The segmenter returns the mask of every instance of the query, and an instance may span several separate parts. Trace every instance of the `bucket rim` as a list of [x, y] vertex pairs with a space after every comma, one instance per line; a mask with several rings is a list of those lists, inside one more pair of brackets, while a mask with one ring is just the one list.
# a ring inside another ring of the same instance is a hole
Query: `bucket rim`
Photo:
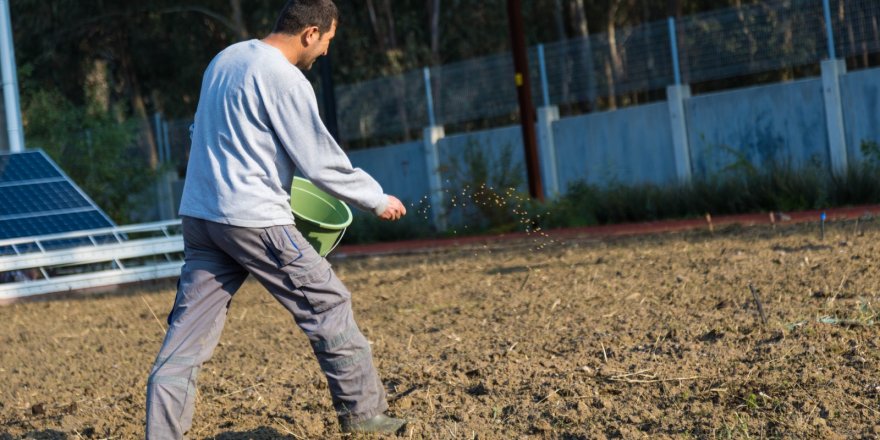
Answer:
[[[328, 223], [316, 220], [300, 213], [296, 212], [291, 202], [291, 211], [295, 218], [305, 220], [322, 228], [334, 230], [344, 230], [353, 222], [353, 215], [351, 210], [346, 203], [321, 190], [308, 179], [297, 176], [294, 176], [294, 183], [298, 181], [306, 183], [325, 194], [344, 208], [344, 211], [347, 216], [347, 220], [340, 223]], [[319, 195], [306, 188], [299, 187], [295, 189], [292, 184], [291, 191], [296, 190], [308, 193], [318, 197]]]

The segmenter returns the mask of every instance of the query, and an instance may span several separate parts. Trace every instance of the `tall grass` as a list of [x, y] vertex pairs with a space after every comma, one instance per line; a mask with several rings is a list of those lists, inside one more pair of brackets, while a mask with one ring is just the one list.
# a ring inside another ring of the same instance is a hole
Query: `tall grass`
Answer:
[[789, 167], [769, 167], [763, 170], [731, 176], [695, 180], [690, 183], [662, 186], [649, 184], [629, 186], [617, 185], [602, 187], [581, 182], [571, 185], [565, 195], [556, 201], [543, 205], [548, 212], [542, 226], [552, 227], [591, 225], [687, 218], [701, 216], [705, 214], [722, 215], [761, 212], [780, 212], [815, 209], [861, 204], [880, 203], [880, 167], [870, 163], [850, 167], [844, 174], [838, 176], [818, 167], [797, 169]]

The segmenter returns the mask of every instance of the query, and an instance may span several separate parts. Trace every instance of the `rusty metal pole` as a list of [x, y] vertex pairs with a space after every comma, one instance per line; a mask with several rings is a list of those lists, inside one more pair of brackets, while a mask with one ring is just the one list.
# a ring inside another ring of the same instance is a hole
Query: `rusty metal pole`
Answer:
[[532, 102], [531, 89], [523, 23], [520, 0], [507, 0], [510, 34], [514, 61], [515, 75], [514, 79], [517, 89], [524, 144], [530, 195], [533, 199], [544, 200], [543, 188], [541, 179], [535, 127], [536, 119], [535, 109]]

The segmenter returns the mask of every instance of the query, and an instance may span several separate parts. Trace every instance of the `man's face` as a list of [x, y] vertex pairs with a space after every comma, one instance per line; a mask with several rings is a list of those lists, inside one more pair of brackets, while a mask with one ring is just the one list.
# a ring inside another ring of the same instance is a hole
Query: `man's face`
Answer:
[[337, 24], [335, 20], [331, 26], [330, 30], [320, 35], [316, 30], [310, 39], [310, 43], [297, 66], [301, 69], [306, 70], [310, 70], [315, 61], [321, 56], [326, 55], [331, 41], [335, 36]]

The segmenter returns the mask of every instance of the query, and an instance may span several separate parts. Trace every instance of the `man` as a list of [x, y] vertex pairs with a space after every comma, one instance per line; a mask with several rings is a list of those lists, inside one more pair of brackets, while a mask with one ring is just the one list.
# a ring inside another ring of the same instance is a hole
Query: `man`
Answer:
[[252, 275], [288, 310], [308, 337], [327, 381], [343, 432], [397, 432], [406, 421], [385, 416], [387, 405], [384, 389], [373, 365], [369, 344], [353, 320], [350, 295], [324, 258], [317, 254], [295, 227], [290, 207], [290, 191], [295, 168], [328, 193], [386, 220], [397, 220], [407, 212], [397, 198], [384, 194], [379, 184], [362, 170], [353, 167], [320, 120], [314, 91], [300, 69], [307, 71], [318, 57], [325, 55], [336, 30], [337, 9], [331, 0], [288, 0], [272, 33], [264, 39], [236, 43], [217, 55], [206, 70], [195, 119], [189, 165], [180, 209], [185, 247], [185, 261], [165, 340], [149, 376], [147, 394], [146, 437], [150, 439], [180, 439], [192, 425], [197, 373], [217, 345], [231, 300], [248, 275]]

